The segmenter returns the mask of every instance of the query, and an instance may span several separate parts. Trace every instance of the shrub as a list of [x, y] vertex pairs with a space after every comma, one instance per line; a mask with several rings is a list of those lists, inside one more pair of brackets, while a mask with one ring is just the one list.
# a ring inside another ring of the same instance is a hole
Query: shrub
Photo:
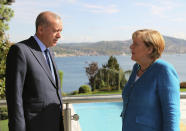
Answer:
[[76, 95], [80, 92], [76, 90], [71, 93], [72, 95]]
[[180, 84], [180, 88], [186, 88], [186, 82], [181, 82]]
[[8, 114], [7, 107], [5, 106], [1, 106], [0, 109], [0, 120], [3, 120], [8, 119]]
[[79, 89], [79, 93], [86, 93], [91, 92], [91, 87], [90, 89], [89, 85], [82, 85]]
[[62, 91], [62, 96], [66, 96], [67, 94], [66, 93]]

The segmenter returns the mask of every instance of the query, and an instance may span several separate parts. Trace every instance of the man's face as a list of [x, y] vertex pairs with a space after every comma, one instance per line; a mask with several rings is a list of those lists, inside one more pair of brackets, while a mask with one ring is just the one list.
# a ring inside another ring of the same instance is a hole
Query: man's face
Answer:
[[56, 46], [58, 39], [61, 38], [62, 25], [62, 21], [59, 19], [51, 19], [50, 22], [51, 24], [47, 26], [48, 25], [41, 26], [41, 34], [42, 40], [41, 40], [45, 45], [48, 49], [48, 47]]

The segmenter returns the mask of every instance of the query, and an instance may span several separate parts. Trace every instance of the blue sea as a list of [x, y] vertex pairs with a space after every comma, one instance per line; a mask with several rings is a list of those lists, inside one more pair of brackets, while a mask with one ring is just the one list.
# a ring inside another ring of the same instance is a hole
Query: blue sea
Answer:
[[[57, 65], [58, 69], [63, 71], [64, 75], [63, 76], [63, 91], [67, 93], [74, 91], [74, 90], [78, 90], [81, 85], [88, 84], [88, 79], [85, 72], [85, 67], [86, 67], [92, 62], [97, 62], [100, 68], [102, 67], [102, 64], [106, 64], [109, 58], [109, 56], [74, 56], [72, 57], [57, 57], [55, 58]], [[167, 61], [173, 65], [178, 73], [179, 77], [180, 77], [180, 81], [186, 81], [186, 70], [184, 67], [186, 66], [186, 62], [185, 57], [186, 59], [186, 54], [176, 54], [172, 55], [163, 55], [161, 59], [163, 59]], [[121, 67], [124, 71], [129, 70], [131, 70], [134, 63], [135, 62], [130, 59], [130, 56], [116, 56], [117, 60]]]

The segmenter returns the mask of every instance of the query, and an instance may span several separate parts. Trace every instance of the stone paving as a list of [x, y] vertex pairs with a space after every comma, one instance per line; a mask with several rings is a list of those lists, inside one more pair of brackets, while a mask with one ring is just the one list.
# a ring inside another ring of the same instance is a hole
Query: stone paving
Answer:
[[186, 124], [186, 99], [181, 99], [180, 102], [181, 116], [181, 121]]
[[180, 131], [186, 131], [186, 99], [181, 99], [180, 102], [181, 118], [180, 127]]

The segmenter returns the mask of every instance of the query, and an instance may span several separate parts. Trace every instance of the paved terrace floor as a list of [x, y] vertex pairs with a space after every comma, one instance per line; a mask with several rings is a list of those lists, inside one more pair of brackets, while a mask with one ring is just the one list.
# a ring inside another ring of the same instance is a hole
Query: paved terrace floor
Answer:
[[180, 129], [180, 131], [186, 131], [186, 99], [181, 99], [180, 102], [181, 116]]

